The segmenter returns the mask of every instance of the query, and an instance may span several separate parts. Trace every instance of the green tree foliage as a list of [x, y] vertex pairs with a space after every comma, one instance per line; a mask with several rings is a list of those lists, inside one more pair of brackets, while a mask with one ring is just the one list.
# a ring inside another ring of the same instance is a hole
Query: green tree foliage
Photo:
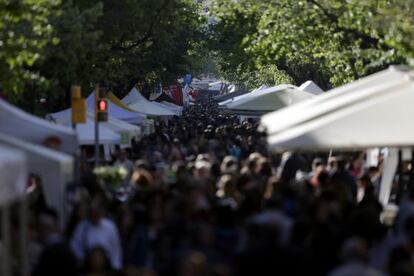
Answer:
[[40, 96], [47, 97], [49, 104], [49, 108], [54, 109], [67, 105], [70, 101], [70, 86], [73, 84], [80, 84], [83, 88], [85, 94], [89, 93], [95, 83], [103, 79], [104, 72], [99, 68], [96, 67], [96, 63], [103, 57], [102, 53], [108, 51], [108, 46], [99, 42], [103, 32], [96, 29], [94, 25], [103, 13], [103, 6], [100, 2], [90, 7], [82, 9], [74, 5], [71, 0], [67, 0], [61, 7], [59, 11], [53, 14], [50, 18], [51, 23], [54, 28], [54, 34], [59, 43], [49, 44], [46, 47], [46, 58], [35, 67], [48, 81], [48, 88], [40, 91]]
[[10, 97], [23, 91], [26, 83], [44, 83], [45, 79], [35, 70], [31, 70], [34, 64], [44, 59], [46, 54], [45, 47], [48, 43], [56, 44], [58, 42], [53, 35], [53, 28], [49, 19], [50, 15], [54, 13], [60, 4], [60, 0], [24, 0], [20, 1], [10, 0], [0, 0], [0, 84]]
[[194, 59], [200, 58], [193, 50], [200, 47], [200, 43], [203, 39], [203, 28], [204, 20], [199, 16], [197, 4], [191, 0], [101, 0], [0, 0], [0, 14], [2, 18], [0, 25], [0, 82], [9, 98], [16, 102], [29, 96], [33, 103], [32, 107], [24, 106], [24, 101], [19, 102], [24, 107], [36, 111], [33, 107], [41, 96], [47, 98], [49, 111], [68, 106], [70, 85], [74, 83], [81, 84], [86, 95], [94, 87], [95, 82], [104, 81], [123, 92], [128, 88], [138, 83], [170, 82], [197, 64]]
[[[310, 79], [314, 80], [324, 88], [343, 84], [384, 68], [393, 63], [405, 63], [413, 54], [413, 25], [411, 15], [414, 11], [412, 1], [364, 0], [307, 0], [295, 1], [289, 0], [267, 1], [241, 0], [237, 1], [215, 0], [212, 11], [217, 22], [212, 28], [213, 48], [218, 52], [223, 65], [221, 69], [231, 75], [240, 76], [240, 66], [251, 72], [261, 72], [270, 74], [290, 76], [296, 85]], [[260, 85], [262, 80], [258, 78], [255, 86]], [[274, 81], [284, 79], [277, 77]]]

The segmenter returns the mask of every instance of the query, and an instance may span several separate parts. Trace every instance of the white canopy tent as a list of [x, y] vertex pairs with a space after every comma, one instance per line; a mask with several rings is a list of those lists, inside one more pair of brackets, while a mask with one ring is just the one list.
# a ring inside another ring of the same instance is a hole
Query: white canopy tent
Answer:
[[[11, 203], [19, 202], [19, 220], [20, 240], [19, 244], [20, 256], [19, 268], [22, 275], [28, 275], [27, 256], [26, 252], [27, 240], [27, 226], [26, 206], [24, 202], [27, 179], [28, 174], [27, 170], [26, 155], [22, 151], [0, 144], [0, 175], [2, 176], [0, 179], [0, 197], [1, 219], [1, 240], [0, 269], [1, 275], [7, 276], [12, 274], [11, 256], [10, 252], [16, 252], [16, 245], [12, 244], [10, 214]], [[18, 230], [14, 226], [13, 231]], [[16, 208], [14, 204], [12, 208]]]
[[292, 85], [283, 84], [277, 86], [259, 90], [234, 98], [231, 102], [229, 102], [224, 105], [227, 110], [233, 113], [241, 115], [259, 115], [267, 113], [311, 98], [315, 95], [298, 89], [297, 87]]
[[167, 102], [163, 102], [159, 103], [159, 102], [152, 101], [151, 103], [155, 105], [159, 106], [165, 109], [167, 109], [174, 113], [176, 114], [174, 115], [181, 116], [182, 114], [182, 110], [183, 108], [172, 103]]
[[27, 158], [27, 168], [28, 172], [38, 175], [41, 178], [44, 195], [47, 204], [55, 209], [59, 213], [62, 222], [64, 221], [66, 216], [65, 211], [65, 204], [66, 184], [73, 181], [73, 174], [74, 168], [72, 156], [65, 154], [37, 145], [25, 142], [21, 140], [6, 135], [0, 134], [0, 144], [17, 149], [25, 153]]
[[[76, 131], [78, 135], [80, 145], [95, 145], [95, 121], [88, 116], [87, 122], [84, 124], [77, 124]], [[117, 133], [101, 123], [99, 125], [99, 143], [102, 145], [119, 145], [121, 141], [120, 134]]]
[[292, 148], [303, 149], [325, 149], [334, 148], [351, 149], [390, 146], [397, 147], [410, 146], [414, 144], [414, 126], [411, 121], [411, 117], [414, 113], [411, 104], [414, 99], [414, 73], [401, 67], [391, 67], [391, 68], [341, 87], [307, 101], [267, 115], [262, 118], [262, 124], [267, 128], [269, 145], [276, 149]]
[[[79, 141], [79, 145], [94, 145], [95, 128], [93, 116], [89, 113], [85, 124], [77, 124], [76, 128], [76, 132]], [[100, 123], [100, 129], [99, 136], [100, 144], [106, 145], [107, 144], [120, 144], [120, 136], [102, 123]], [[67, 126], [71, 125], [71, 108], [63, 111], [47, 115], [49, 119], [50, 118], [58, 124], [67, 125]]]
[[310, 80], [308, 80], [299, 87], [299, 90], [305, 91], [311, 93], [315, 95], [318, 95], [324, 93], [324, 92], [317, 84]]
[[134, 87], [121, 101], [126, 104], [128, 105], [128, 107], [132, 109], [143, 113], [147, 115], [160, 116], [172, 116], [177, 115], [176, 111], [172, 111], [171, 109], [159, 105], [146, 99], [145, 97], [140, 94], [138, 90]]
[[262, 123], [268, 130], [268, 142], [271, 148], [278, 150], [303, 150], [354, 149], [381, 147], [391, 147], [389, 156], [386, 160], [380, 191], [380, 200], [385, 206], [388, 202], [392, 181], [398, 162], [396, 149], [414, 145], [414, 127], [411, 119], [414, 114], [412, 107], [414, 100], [414, 73], [406, 68], [398, 67], [393, 67], [389, 69], [333, 90], [325, 95], [319, 96], [315, 99], [262, 117]]
[[[104, 142], [100, 144], [117, 144], [118, 141], [121, 144], [130, 144], [130, 140], [134, 137], [138, 138], [141, 134], [141, 129], [136, 126], [115, 118], [109, 117], [107, 122], [100, 122], [100, 135], [102, 131], [102, 133], [107, 134], [113, 132], [110, 136], [106, 135], [102, 137]], [[79, 145], [89, 145], [90, 141], [95, 138], [89, 135], [94, 135], [94, 116], [92, 113], [88, 112], [87, 115], [87, 127], [92, 127], [93, 131], [85, 132], [81, 133], [78, 129], [82, 124], [77, 124], [77, 131], [79, 138]], [[50, 114], [47, 116], [59, 124], [67, 125], [71, 125], [70, 109], [69, 112], [61, 113]], [[121, 135], [121, 140], [119, 140], [115, 134]]]
[[18, 108], [0, 99], [0, 133], [6, 134], [35, 144], [42, 144], [47, 137], [56, 136], [62, 141], [62, 151], [72, 154], [76, 152], [78, 144], [75, 132], [70, 128], [57, 125], [35, 116], [25, 112]]
[[125, 97], [121, 99], [122, 102], [129, 106], [130, 105], [141, 100], [144, 98], [140, 92], [134, 87], [130, 91]]
[[248, 92], [240, 91], [230, 93], [222, 95], [215, 96], [212, 98], [220, 102], [218, 102], [219, 108], [223, 108], [228, 104], [232, 102], [242, 98], [248, 95], [253, 92], [260, 90], [262, 90], [268, 88], [267, 86], [263, 85], [253, 90]]
[[[137, 112], [127, 110], [117, 105], [109, 100], [108, 101], [108, 112], [109, 117], [111, 117], [128, 122], [129, 123], [137, 125], [141, 124], [146, 118], [145, 114], [142, 112], [135, 111]], [[87, 107], [88, 111], [93, 112], [95, 111], [95, 91], [93, 91], [88, 97], [86, 100]]]
[[0, 183], [0, 207], [6, 206], [12, 202], [19, 199], [23, 198], [25, 195], [25, 191], [27, 180], [27, 169], [26, 158], [25, 154], [21, 151], [0, 144], [0, 176], [1, 174]]

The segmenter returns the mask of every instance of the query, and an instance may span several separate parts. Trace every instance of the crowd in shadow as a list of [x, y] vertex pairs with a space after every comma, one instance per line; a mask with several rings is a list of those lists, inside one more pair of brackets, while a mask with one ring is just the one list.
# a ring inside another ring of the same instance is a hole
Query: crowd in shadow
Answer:
[[414, 189], [409, 189], [393, 225], [385, 225], [381, 216], [383, 207], [378, 200], [379, 178], [381, 171], [381, 159], [377, 167], [364, 168], [364, 153], [344, 154], [330, 156], [292, 153], [280, 155], [270, 154], [267, 150], [265, 133], [258, 131], [258, 123], [253, 121], [240, 122], [236, 117], [220, 113], [216, 104], [207, 102], [191, 106], [183, 112], [183, 116], [171, 118], [168, 124], [157, 123], [156, 132], [137, 141], [129, 151], [120, 151], [115, 165], [124, 166], [129, 170], [128, 181], [124, 182], [130, 192], [129, 198], [121, 200], [108, 196], [94, 176], [91, 169], [85, 164], [81, 183], [70, 206], [71, 216], [63, 232], [59, 227], [59, 219], [56, 213], [35, 200], [31, 202], [30, 252], [33, 275], [172, 275], [197, 276], [218, 275], [414, 275]]

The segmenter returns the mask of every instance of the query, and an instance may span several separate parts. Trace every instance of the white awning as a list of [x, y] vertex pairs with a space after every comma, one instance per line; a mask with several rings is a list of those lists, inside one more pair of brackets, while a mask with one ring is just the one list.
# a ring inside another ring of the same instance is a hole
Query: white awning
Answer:
[[55, 136], [61, 140], [62, 146], [62, 151], [72, 154], [76, 152], [78, 145], [76, 135], [72, 128], [57, 125], [43, 119], [30, 114], [0, 99], [0, 133], [6, 134], [12, 137], [22, 139], [22, 140], [37, 144], [42, 144], [48, 137]]
[[27, 169], [26, 156], [22, 151], [0, 144], [0, 207], [6, 206], [14, 201], [24, 197], [28, 174]]
[[148, 115], [159, 116], [172, 116], [177, 115], [177, 112], [163, 106], [161, 106], [155, 103], [148, 100], [143, 96], [140, 94], [138, 90], [134, 87], [128, 94], [128, 95], [123, 98], [122, 101], [123, 102], [128, 105], [128, 107], [132, 109], [143, 113]]
[[302, 84], [299, 88], [299, 90], [305, 91], [311, 93], [315, 95], [318, 95], [324, 93], [324, 92], [317, 84], [310, 80]]
[[[114, 103], [112, 101], [108, 100], [108, 112], [109, 117], [111, 117], [128, 122], [129, 123], [137, 125], [142, 123], [146, 118], [146, 116], [143, 112], [137, 111], [136, 112], [127, 110], [121, 107], [120, 107]], [[89, 112], [95, 112], [95, 91], [93, 91], [88, 97], [86, 100], [87, 107]]]
[[390, 146], [391, 147], [405, 147], [414, 145], [414, 125], [412, 121], [414, 114], [413, 104], [414, 100], [414, 74], [406, 68], [400, 67], [392, 67], [387, 70], [356, 81], [299, 104], [267, 115], [262, 118], [262, 124], [266, 127], [268, 134], [268, 143], [274, 150], [318, 150], [334, 148], [341, 149], [352, 149]]
[[225, 105], [226, 109], [233, 113], [242, 115], [247, 114], [265, 114], [285, 107], [311, 98], [315, 95], [299, 90], [296, 86], [284, 84], [277, 86], [259, 90], [237, 97]]
[[56, 209], [64, 222], [65, 215], [66, 201], [65, 195], [66, 191], [66, 185], [73, 180], [73, 174], [74, 170], [73, 163], [73, 157], [44, 147], [26, 142], [6, 135], [0, 134], [0, 145], [5, 145], [12, 148], [17, 149], [25, 153], [27, 160], [27, 168], [28, 172], [38, 175], [41, 178], [42, 186], [46, 202], [50, 206]]

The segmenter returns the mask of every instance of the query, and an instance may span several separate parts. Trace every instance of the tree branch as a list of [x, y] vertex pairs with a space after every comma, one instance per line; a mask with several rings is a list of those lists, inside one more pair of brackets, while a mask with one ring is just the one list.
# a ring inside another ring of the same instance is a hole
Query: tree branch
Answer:
[[157, 10], [152, 20], [148, 29], [142, 37], [137, 40], [132, 44], [127, 46], [123, 46], [115, 45], [111, 49], [117, 50], [128, 51], [148, 41], [153, 35], [154, 28], [160, 17], [162, 13], [168, 6], [170, 2], [170, 0], [165, 0], [163, 5], [157, 9]]
[[334, 29], [338, 32], [344, 32], [344, 33], [352, 36], [356, 39], [361, 39], [362, 41], [362, 48], [367, 48], [371, 46], [379, 46], [383, 49], [386, 50], [390, 50], [391, 48], [387, 45], [381, 42], [381, 40], [359, 31], [358, 30], [345, 27], [339, 26], [339, 16], [329, 11], [318, 2], [315, 0], [306, 0], [310, 3], [315, 5], [332, 24], [334, 25]]

